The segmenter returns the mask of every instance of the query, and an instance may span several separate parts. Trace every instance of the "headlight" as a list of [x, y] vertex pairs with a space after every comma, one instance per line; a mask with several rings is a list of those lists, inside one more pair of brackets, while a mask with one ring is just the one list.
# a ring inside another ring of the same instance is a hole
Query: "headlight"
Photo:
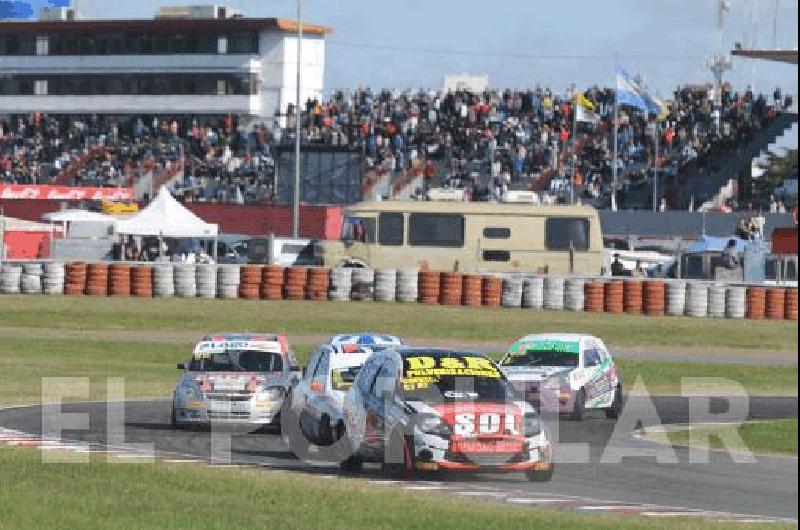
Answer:
[[283, 398], [284, 393], [282, 388], [271, 388], [262, 391], [256, 394], [256, 401], [277, 401]]
[[537, 415], [533, 414], [526, 414], [524, 417], [523, 431], [523, 435], [527, 438], [539, 435], [542, 430], [541, 420]]
[[433, 434], [441, 436], [445, 436], [450, 434], [450, 429], [447, 424], [443, 422], [440, 416], [433, 414], [420, 414], [417, 419], [417, 427], [424, 433]]

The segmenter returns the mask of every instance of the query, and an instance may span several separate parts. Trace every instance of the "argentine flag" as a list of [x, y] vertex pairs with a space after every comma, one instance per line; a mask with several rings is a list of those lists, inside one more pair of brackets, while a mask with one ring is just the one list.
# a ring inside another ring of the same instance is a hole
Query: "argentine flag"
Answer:
[[644, 112], [659, 115], [662, 110], [661, 105], [652, 97], [633, 79], [623, 70], [617, 70], [616, 97], [617, 103], [634, 107]]
[[47, 7], [70, 7], [72, 0], [0, 0], [0, 20], [12, 19], [22, 20], [35, 18], [36, 13], [42, 8]]

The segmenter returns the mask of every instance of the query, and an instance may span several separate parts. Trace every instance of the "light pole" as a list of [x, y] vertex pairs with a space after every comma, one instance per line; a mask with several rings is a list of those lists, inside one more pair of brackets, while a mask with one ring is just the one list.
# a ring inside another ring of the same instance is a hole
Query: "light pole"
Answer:
[[292, 224], [292, 237], [299, 238], [300, 182], [301, 128], [301, 81], [303, 27], [301, 18], [302, 14], [302, 0], [297, 0], [297, 60], [296, 83], [296, 100], [295, 113], [296, 125], [295, 152], [295, 167], [293, 197]]

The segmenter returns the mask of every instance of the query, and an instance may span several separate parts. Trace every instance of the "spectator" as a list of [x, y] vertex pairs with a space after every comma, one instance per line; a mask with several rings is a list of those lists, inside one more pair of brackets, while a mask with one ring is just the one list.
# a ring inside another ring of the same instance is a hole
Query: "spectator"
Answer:
[[735, 239], [730, 239], [728, 243], [723, 251], [722, 255], [723, 265], [726, 269], [736, 269], [740, 266], [740, 262], [737, 251], [737, 243]]

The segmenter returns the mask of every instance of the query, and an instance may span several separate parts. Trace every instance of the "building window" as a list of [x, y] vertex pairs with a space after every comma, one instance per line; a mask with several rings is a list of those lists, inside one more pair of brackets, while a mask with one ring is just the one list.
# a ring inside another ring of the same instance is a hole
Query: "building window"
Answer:
[[403, 244], [404, 240], [404, 215], [401, 213], [381, 213], [379, 217], [379, 224], [378, 226], [379, 232], [378, 236], [379, 244], [390, 246], [399, 246]]
[[483, 231], [483, 237], [490, 239], [509, 239], [512, 231], [508, 228], [498, 227], [486, 227]]
[[464, 219], [462, 215], [417, 213], [409, 215], [409, 244], [413, 246], [448, 247], [464, 247]]
[[577, 251], [587, 251], [589, 248], [589, 220], [585, 218], [555, 218], [548, 218], [546, 222], [546, 249], [552, 251], [569, 251], [571, 248]]
[[36, 80], [34, 83], [34, 95], [39, 95], [41, 96], [48, 95], [48, 80]]
[[217, 54], [228, 54], [228, 41], [227, 36], [219, 36], [217, 42]]
[[36, 56], [45, 56], [49, 55], [49, 36], [38, 36], [36, 43]]
[[506, 262], [510, 261], [510, 251], [500, 250], [486, 250], [482, 252], [483, 261], [500, 262]]
[[227, 81], [223, 79], [218, 79], [216, 85], [216, 95], [226, 95], [227, 93]]

